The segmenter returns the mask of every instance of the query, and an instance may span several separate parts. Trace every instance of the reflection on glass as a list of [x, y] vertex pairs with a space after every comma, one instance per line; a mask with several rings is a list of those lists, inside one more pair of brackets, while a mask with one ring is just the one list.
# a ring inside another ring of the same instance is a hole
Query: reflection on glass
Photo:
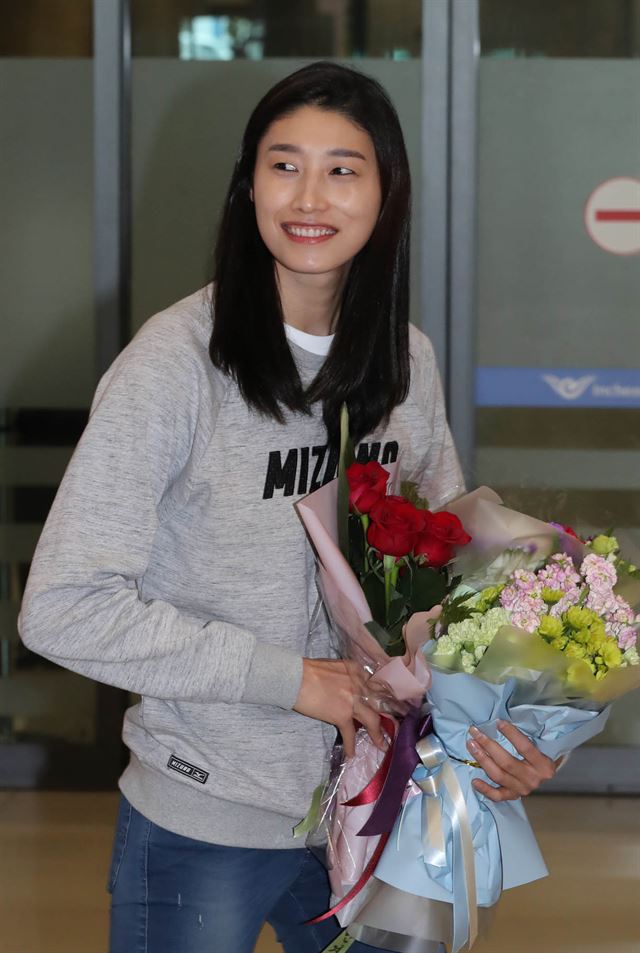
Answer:
[[258, 59], [280, 57], [316, 58], [325, 57], [353, 58], [376, 57], [401, 60], [419, 58], [421, 54], [421, 0], [317, 0], [255, 0], [247, 2], [232, 15], [228, 7], [216, 14], [204, 0], [192, 0], [191, 4], [180, 0], [132, 0], [132, 33], [133, 53], [138, 56], [161, 56], [192, 60]]
[[[4, 251], [0, 261], [3, 323], [0, 353], [0, 743], [7, 746], [26, 743], [46, 749], [52, 744], [91, 745], [96, 731], [96, 685], [29, 652], [18, 639], [16, 620], [32, 554], [72, 449], [82, 431], [95, 382], [92, 285], [92, 62], [88, 59], [0, 59], [0, 126], [7, 133], [0, 154], [0, 181], [3, 187], [0, 233]], [[3, 767], [12, 753], [5, 747]]]
[[[477, 357], [483, 380], [493, 380], [490, 400], [478, 395], [476, 481], [494, 486], [508, 505], [543, 519], [571, 525], [582, 535], [613, 528], [627, 556], [636, 563], [640, 558], [640, 501], [637, 490], [640, 467], [640, 366], [636, 347], [640, 273], [637, 256], [615, 253], [615, 243], [597, 244], [585, 224], [585, 209], [591, 195], [614, 177], [637, 176], [640, 102], [639, 68], [640, 4], [635, 0], [481, 0], [481, 47], [479, 97]], [[620, 700], [598, 744], [640, 744], [640, 692]], [[632, 214], [613, 228], [638, 228]]]
[[214, 16], [199, 16], [183, 20], [179, 31], [180, 60], [221, 60], [244, 59], [258, 60], [263, 58], [265, 27], [264, 20], [252, 19], [244, 17]]
[[1, 9], [0, 56], [15, 57], [87, 57], [92, 55], [92, 0], [19, 0], [15, 2], [3, 3]]
[[480, 0], [480, 25], [482, 55], [501, 58], [531, 57], [626, 58], [640, 56], [640, 3], [636, 0]]

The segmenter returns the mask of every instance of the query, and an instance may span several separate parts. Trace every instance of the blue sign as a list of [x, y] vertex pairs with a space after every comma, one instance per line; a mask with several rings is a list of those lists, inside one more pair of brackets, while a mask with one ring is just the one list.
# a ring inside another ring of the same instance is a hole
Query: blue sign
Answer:
[[564, 368], [478, 367], [476, 373], [476, 402], [477, 406], [582, 407], [640, 408], [640, 369]]

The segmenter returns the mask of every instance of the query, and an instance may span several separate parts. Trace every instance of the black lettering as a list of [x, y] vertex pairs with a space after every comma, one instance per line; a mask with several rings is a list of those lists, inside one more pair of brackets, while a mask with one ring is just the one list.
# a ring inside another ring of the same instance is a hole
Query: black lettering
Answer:
[[378, 461], [380, 456], [381, 442], [373, 442], [372, 444], [362, 443], [358, 447], [356, 457], [357, 462], [364, 464], [373, 460]]
[[322, 482], [323, 486], [334, 479], [337, 475], [339, 460], [339, 449], [332, 448], [328, 455], [327, 464]]
[[398, 459], [399, 449], [399, 444], [395, 441], [390, 441], [385, 444], [383, 451], [381, 462], [383, 464], [394, 463]]
[[322, 481], [320, 476], [325, 459], [327, 448], [326, 444], [322, 446], [316, 446], [312, 448], [312, 456], [317, 458], [315, 467], [313, 473], [311, 483], [309, 487], [309, 493], [313, 492], [322, 486]]
[[283, 465], [280, 451], [270, 451], [268, 466], [263, 495], [263, 499], [271, 499], [276, 489], [284, 489], [283, 496], [290, 496], [294, 495], [298, 458], [298, 449], [290, 449]]
[[300, 494], [306, 494], [307, 492], [308, 470], [309, 462], [309, 447], [304, 447], [300, 449], [301, 459], [300, 472], [297, 493]]

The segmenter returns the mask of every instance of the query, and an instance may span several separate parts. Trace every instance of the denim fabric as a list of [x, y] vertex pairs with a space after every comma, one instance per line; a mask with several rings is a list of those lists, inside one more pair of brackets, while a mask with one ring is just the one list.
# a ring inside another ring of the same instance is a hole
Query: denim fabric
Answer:
[[[334, 918], [313, 926], [304, 922], [327, 909], [330, 893], [326, 872], [315, 856], [305, 849], [261, 850], [214, 845], [171, 833], [147, 820], [121, 795], [108, 884], [112, 897], [111, 914], [110, 953], [252, 953], [264, 921], [270, 922], [286, 953], [319, 953], [342, 931]], [[379, 949], [355, 941], [348, 953], [380, 953]]]

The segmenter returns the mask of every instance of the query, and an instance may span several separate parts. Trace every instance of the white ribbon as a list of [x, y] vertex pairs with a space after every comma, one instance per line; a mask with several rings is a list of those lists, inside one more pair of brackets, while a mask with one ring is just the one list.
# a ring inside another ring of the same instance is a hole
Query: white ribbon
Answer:
[[466, 803], [458, 779], [447, 754], [437, 736], [431, 734], [417, 742], [416, 749], [424, 767], [430, 773], [423, 779], [412, 778], [423, 792], [422, 813], [423, 851], [425, 863], [441, 868], [446, 866], [446, 850], [443, 823], [444, 798], [448, 800], [447, 811], [452, 827], [453, 932], [452, 953], [456, 953], [466, 943], [471, 947], [477, 938], [478, 930], [478, 920], [474, 849]]

